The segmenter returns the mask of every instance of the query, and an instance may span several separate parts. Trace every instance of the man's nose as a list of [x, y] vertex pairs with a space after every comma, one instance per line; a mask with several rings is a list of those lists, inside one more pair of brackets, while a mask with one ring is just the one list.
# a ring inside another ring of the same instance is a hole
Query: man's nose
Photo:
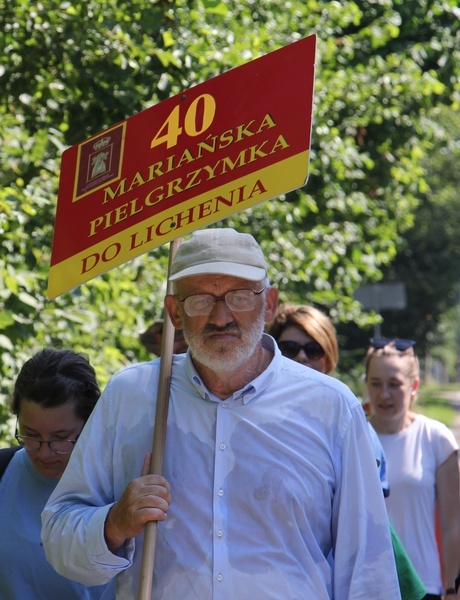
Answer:
[[213, 323], [217, 325], [224, 325], [229, 322], [234, 320], [233, 313], [228, 307], [224, 299], [218, 299], [215, 303], [211, 312], [209, 316], [209, 320]]

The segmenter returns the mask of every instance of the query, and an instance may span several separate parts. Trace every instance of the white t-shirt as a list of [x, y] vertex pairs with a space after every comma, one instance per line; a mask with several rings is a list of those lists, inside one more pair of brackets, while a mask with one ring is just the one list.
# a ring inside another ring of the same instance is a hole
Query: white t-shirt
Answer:
[[395, 434], [378, 434], [386, 455], [390, 488], [390, 495], [386, 500], [390, 520], [401, 540], [427, 590], [430, 594], [441, 594], [443, 590], [439, 558], [435, 533], [436, 479], [436, 470], [454, 451], [458, 450], [458, 445], [453, 434], [444, 424], [421, 415], [417, 415], [414, 421], [407, 429]]

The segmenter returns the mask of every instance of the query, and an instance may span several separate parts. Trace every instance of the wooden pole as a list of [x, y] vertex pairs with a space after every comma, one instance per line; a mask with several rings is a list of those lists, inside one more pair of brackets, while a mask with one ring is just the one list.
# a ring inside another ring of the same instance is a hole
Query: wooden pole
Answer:
[[[161, 348], [161, 359], [153, 440], [152, 457], [150, 468], [150, 474], [162, 474], [167, 420], [169, 404], [169, 394], [172, 366], [172, 359], [174, 339], [174, 328], [167, 312], [165, 310]], [[144, 532], [144, 539], [139, 588], [138, 600], [151, 600], [154, 565], [158, 521], [147, 522]], [[172, 286], [169, 279], [172, 262], [176, 251], [181, 243], [180, 237], [170, 243], [170, 250], [167, 287], [167, 294], [172, 293]]]

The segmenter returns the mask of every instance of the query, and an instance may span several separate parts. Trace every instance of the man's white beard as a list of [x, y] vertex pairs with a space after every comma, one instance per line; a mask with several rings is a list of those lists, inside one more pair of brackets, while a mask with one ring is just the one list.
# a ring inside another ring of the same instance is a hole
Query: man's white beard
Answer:
[[[226, 373], [234, 371], [243, 367], [248, 363], [261, 339], [264, 329], [265, 324], [264, 317], [264, 310], [262, 310], [251, 324], [250, 328], [239, 338], [235, 338], [236, 343], [227, 343], [224, 341], [212, 350], [206, 347], [200, 334], [193, 333], [189, 332], [185, 322], [183, 329], [184, 337], [190, 348], [192, 357], [200, 364], [218, 373]], [[229, 331], [237, 331], [241, 333], [241, 329], [235, 323], [233, 328], [229, 327]]]

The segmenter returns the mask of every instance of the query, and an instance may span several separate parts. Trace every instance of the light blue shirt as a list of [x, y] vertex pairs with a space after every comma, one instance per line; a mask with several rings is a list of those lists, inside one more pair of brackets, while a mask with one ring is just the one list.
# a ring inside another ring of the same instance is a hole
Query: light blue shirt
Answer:
[[24, 449], [15, 453], [0, 481], [0, 599], [8, 600], [100, 600], [105, 587], [89, 588], [58, 575], [47, 561], [41, 543], [40, 535], [41, 525], [40, 515], [46, 502], [57, 483], [57, 479], [44, 477], [36, 469]]
[[369, 421], [368, 423], [371, 437], [371, 441], [374, 453], [375, 458], [377, 463], [379, 475], [383, 492], [385, 497], [389, 497], [390, 491], [389, 484], [387, 478], [387, 463], [385, 454], [384, 450], [377, 433]]
[[[171, 484], [172, 502], [166, 520], [158, 525], [152, 598], [156, 600], [289, 600], [322, 599], [384, 600], [400, 598], [387, 515], [367, 425], [361, 405], [343, 384], [282, 356], [271, 337], [264, 335], [263, 344], [275, 354], [271, 364], [263, 373], [244, 388], [223, 401], [207, 392], [188, 355], [174, 355], [163, 474]], [[117, 556], [108, 551], [103, 535], [104, 520], [111, 504], [120, 497], [128, 482], [140, 474], [145, 453], [151, 450], [160, 360], [128, 367], [112, 378], [87, 423], [67, 469], [44, 512], [42, 534], [48, 558], [58, 570], [88, 583], [104, 583], [117, 574], [117, 600], [137, 599], [143, 539], [139, 537], [126, 543]]]

